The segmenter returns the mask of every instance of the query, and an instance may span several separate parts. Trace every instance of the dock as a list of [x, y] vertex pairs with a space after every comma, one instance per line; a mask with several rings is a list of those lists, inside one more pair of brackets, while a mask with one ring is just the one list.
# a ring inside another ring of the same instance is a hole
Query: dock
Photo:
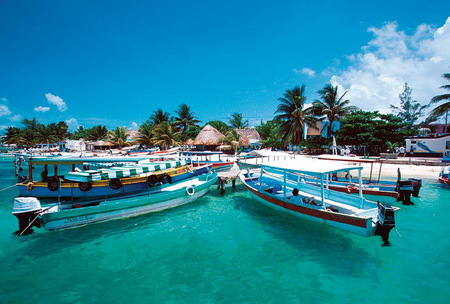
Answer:
[[225, 184], [227, 184], [231, 179], [232, 183], [232, 188], [235, 188], [235, 185], [236, 179], [239, 179], [239, 175], [240, 171], [229, 171], [225, 172], [218, 172], [218, 182], [219, 184], [218, 189], [221, 189], [221, 194], [224, 194], [225, 192]]

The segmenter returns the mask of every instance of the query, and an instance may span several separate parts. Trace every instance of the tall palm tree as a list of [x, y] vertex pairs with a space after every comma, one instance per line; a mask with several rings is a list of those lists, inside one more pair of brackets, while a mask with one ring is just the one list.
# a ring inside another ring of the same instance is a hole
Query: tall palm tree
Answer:
[[278, 99], [280, 103], [274, 113], [279, 113], [274, 119], [276, 123], [280, 124], [280, 132], [283, 138], [283, 143], [286, 145], [290, 143], [298, 145], [303, 138], [304, 127], [307, 126], [315, 127], [316, 120], [309, 109], [304, 110], [306, 96], [304, 96], [305, 90], [305, 84], [300, 87], [295, 87], [291, 90], [286, 90], [283, 97]]
[[185, 136], [190, 127], [194, 127], [200, 122], [194, 114], [194, 112], [191, 112], [190, 107], [186, 104], [180, 104], [178, 109], [174, 112], [178, 115], [174, 118], [174, 125], [178, 127], [181, 131], [182, 136], [184, 141], [186, 139]]
[[20, 128], [12, 126], [5, 128], [6, 134], [5, 132], [5, 136], [4, 143], [9, 144], [14, 144], [19, 145], [21, 141], [22, 133], [23, 132]]
[[[448, 132], [447, 131], [448, 121], [448, 112], [450, 109], [450, 93], [439, 95], [433, 97], [430, 102], [430, 104], [434, 104], [445, 100], [449, 100], [448, 101], [443, 103], [432, 110], [428, 117], [428, 119], [436, 119], [446, 114], [445, 121], [444, 133]], [[442, 77], [450, 82], [450, 73], [446, 73], [442, 75]], [[440, 88], [448, 90], [450, 90], [450, 84], [448, 84], [440, 87]]]
[[36, 141], [47, 144], [47, 145], [55, 143], [58, 141], [58, 137], [56, 133], [55, 128], [53, 128], [57, 125], [53, 123], [46, 126], [42, 125], [39, 129], [36, 135]]
[[235, 130], [237, 129], [230, 129], [225, 133], [225, 137], [223, 139], [222, 137], [222, 142], [226, 144], [231, 145], [236, 154], [238, 150], [240, 145], [240, 138], [239, 133]]
[[207, 123], [223, 134], [226, 134], [227, 132], [230, 128], [225, 122], [217, 120], [213, 120], [215, 121], [210, 121]]
[[229, 120], [230, 125], [232, 128], [241, 129], [247, 128], [249, 124], [248, 121], [249, 120], [244, 120], [243, 117], [242, 113], [233, 113], [231, 116], [231, 118]]
[[350, 100], [344, 100], [344, 96], [346, 95], [347, 91], [345, 91], [342, 95], [338, 96], [338, 86], [333, 87], [331, 84], [327, 84], [324, 88], [318, 91], [321, 100], [315, 100], [311, 111], [317, 116], [325, 115], [329, 122], [327, 136], [327, 138], [330, 138], [332, 134], [332, 125], [334, 121], [338, 121], [345, 116], [353, 111], [357, 110], [358, 108], [354, 106], [349, 106]]
[[129, 136], [130, 135], [126, 132], [126, 128], [124, 127], [118, 127], [110, 132], [109, 133], [110, 137], [111, 135], [110, 141], [117, 145], [120, 150], [123, 146], [127, 145], [127, 139]]
[[153, 137], [152, 133], [153, 129], [152, 125], [148, 123], [143, 123], [139, 128], [139, 134], [137, 138], [136, 139], [137, 142], [141, 145], [148, 147], [152, 146], [153, 143], [152, 138]]
[[170, 114], [167, 112], [165, 112], [161, 109], [156, 109], [149, 118], [149, 123], [155, 125], [161, 124], [161, 123], [166, 121], [170, 121]]
[[164, 121], [153, 128], [152, 136], [153, 134], [152, 140], [154, 144], [165, 149], [169, 148], [171, 146], [177, 146], [181, 144], [181, 133], [175, 130], [172, 126], [169, 121]]
[[107, 130], [106, 126], [98, 125], [86, 130], [86, 139], [89, 140], [96, 141], [100, 140], [104, 140], [107, 138], [108, 134], [108, 128]]

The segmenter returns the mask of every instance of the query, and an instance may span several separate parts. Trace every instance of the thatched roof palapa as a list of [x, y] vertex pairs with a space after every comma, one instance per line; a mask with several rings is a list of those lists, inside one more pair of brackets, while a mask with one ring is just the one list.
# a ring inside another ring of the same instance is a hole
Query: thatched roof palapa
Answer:
[[224, 136], [223, 134], [213, 127], [211, 125], [207, 124], [194, 139], [194, 144], [199, 145], [201, 144], [206, 145], [220, 145]]

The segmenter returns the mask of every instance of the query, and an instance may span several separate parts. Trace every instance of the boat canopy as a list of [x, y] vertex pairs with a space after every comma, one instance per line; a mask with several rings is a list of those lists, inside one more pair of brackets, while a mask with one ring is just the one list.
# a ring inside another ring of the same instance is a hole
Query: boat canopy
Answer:
[[95, 163], [139, 163], [137, 162], [145, 161], [149, 159], [148, 157], [63, 157], [58, 156], [56, 157], [32, 157], [26, 160], [31, 165], [69, 165], [76, 164]]
[[71, 172], [63, 176], [67, 180], [78, 182], [90, 182], [102, 180], [107, 180], [117, 178], [121, 178], [134, 176], [152, 172], [159, 171], [172, 168], [175, 168], [186, 165], [186, 161], [182, 161], [164, 162], [155, 162], [141, 163], [134, 165], [125, 166], [121, 167], [113, 167], [106, 169], [90, 170], [78, 172]]
[[322, 175], [341, 172], [347, 172], [353, 170], [361, 170], [364, 168], [361, 166], [346, 165], [333, 162], [328, 162], [311, 159], [309, 160], [291, 160], [275, 162], [275, 163], [261, 165], [263, 170], [266, 168], [270, 169], [286, 171], [291, 172], [302, 173], [310, 175]]

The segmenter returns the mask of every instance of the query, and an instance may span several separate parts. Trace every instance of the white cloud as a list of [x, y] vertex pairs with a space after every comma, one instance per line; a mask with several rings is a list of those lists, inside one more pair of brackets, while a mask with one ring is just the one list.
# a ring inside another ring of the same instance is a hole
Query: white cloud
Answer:
[[71, 118], [65, 121], [66, 123], [69, 127], [69, 129], [70, 129], [74, 130], [78, 128], [79, 126], [78, 122], [76, 118]]
[[57, 106], [58, 110], [61, 112], [63, 112], [67, 110], [67, 106], [66, 102], [63, 101], [63, 99], [50, 93], [46, 93], [45, 96], [50, 104]]
[[18, 114], [11, 116], [9, 118], [10, 121], [20, 121], [22, 119], [22, 115]]
[[316, 73], [315, 71], [309, 68], [304, 68], [300, 70], [296, 69], [293, 69], [293, 72], [297, 74], [303, 74], [308, 76], [309, 77], [314, 77]]
[[50, 110], [50, 107], [38, 106], [39, 107], [35, 107], [34, 110], [36, 112], [46, 112]]
[[132, 122], [131, 125], [131, 129], [134, 130], [139, 128], [139, 126], [136, 122]]
[[331, 82], [334, 86], [338, 85], [342, 91], [348, 90], [347, 98], [355, 105], [365, 110], [372, 111], [378, 110], [384, 113], [390, 112], [390, 104], [399, 105], [399, 94], [403, 91], [405, 81], [412, 89], [412, 99], [427, 105], [432, 97], [444, 93], [439, 87], [446, 84], [441, 74], [448, 73], [450, 66], [450, 16], [444, 25], [437, 29], [425, 24], [419, 26], [413, 35], [408, 35], [402, 31], [399, 31], [396, 23], [389, 23], [380, 28], [371, 27], [367, 30], [375, 36], [368, 44], [362, 48], [362, 52], [349, 56], [351, 66], [340, 74], [336, 74], [331, 77]]
[[0, 105], [0, 117], [5, 116], [7, 116], [11, 114], [12, 113], [8, 107], [9, 106], [4, 105]]
[[9, 126], [4, 125], [0, 125], [0, 130], [6, 130]]

